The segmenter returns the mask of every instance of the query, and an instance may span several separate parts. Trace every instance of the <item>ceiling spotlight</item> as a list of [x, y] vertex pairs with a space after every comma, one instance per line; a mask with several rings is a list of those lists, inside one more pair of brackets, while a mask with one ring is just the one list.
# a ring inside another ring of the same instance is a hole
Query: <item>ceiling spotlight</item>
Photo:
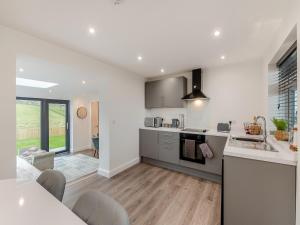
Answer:
[[86, 84], [86, 81], [83, 80], [82, 83], [83, 85]]
[[24, 72], [24, 69], [23, 68], [19, 68], [19, 72], [22, 72], [20, 73]]
[[165, 71], [162, 67], [160, 70], [161, 73], [164, 73]]
[[219, 37], [221, 33], [219, 30], [215, 30], [214, 32], [214, 36], [217, 37]]
[[88, 30], [90, 34], [95, 34], [96, 31], [95, 28], [91, 27], [90, 26]]
[[141, 56], [139, 56], [137, 57], [138, 61], [142, 61], [143, 57]]
[[225, 55], [222, 55], [220, 58], [220, 59], [225, 60], [226, 56], [225, 58]]

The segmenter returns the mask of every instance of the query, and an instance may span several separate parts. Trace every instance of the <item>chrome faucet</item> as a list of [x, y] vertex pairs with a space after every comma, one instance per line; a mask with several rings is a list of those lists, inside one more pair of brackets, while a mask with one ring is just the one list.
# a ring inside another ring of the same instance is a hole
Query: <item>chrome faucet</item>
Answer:
[[267, 131], [266, 124], [266, 120], [264, 116], [258, 116], [254, 118], [256, 119], [254, 120], [259, 121], [257, 120], [262, 119], [264, 124], [263, 132], [264, 142], [267, 143]]

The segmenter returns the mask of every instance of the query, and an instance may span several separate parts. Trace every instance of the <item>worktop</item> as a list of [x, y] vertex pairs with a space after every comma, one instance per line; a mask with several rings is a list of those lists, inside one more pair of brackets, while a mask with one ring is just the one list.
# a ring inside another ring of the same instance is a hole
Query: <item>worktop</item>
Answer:
[[[267, 141], [274, 149], [278, 151], [279, 152], [268, 151], [238, 147], [234, 147], [229, 145], [229, 137], [228, 139], [223, 154], [226, 156], [232, 156], [241, 158], [257, 160], [262, 161], [282, 164], [296, 166], [297, 164], [297, 153], [290, 150], [288, 142], [278, 141], [272, 136], [268, 136]], [[249, 137], [249, 135], [239, 135], [240, 138], [242, 136]]]
[[182, 133], [200, 134], [203, 135], [212, 136], [227, 137], [227, 142], [225, 146], [223, 154], [229, 156], [237, 157], [242, 158], [262, 161], [282, 164], [296, 166], [297, 164], [297, 152], [290, 151], [288, 142], [278, 141], [272, 136], [268, 136], [267, 142], [273, 146], [278, 152], [260, 150], [229, 146], [229, 136], [240, 137], [249, 137], [262, 138], [262, 135], [257, 135], [255, 136], [246, 134], [242, 131], [233, 131], [229, 133], [219, 132], [215, 130], [210, 130], [209, 128], [207, 132], [198, 133], [200, 132], [183, 131], [177, 128], [169, 128], [161, 127], [157, 128], [149, 127], [144, 127], [140, 129], [171, 132]]
[[201, 132], [185, 131], [181, 130], [183, 129], [175, 128], [171, 128], [161, 127], [157, 128], [151, 127], [144, 127], [140, 129], [152, 130], [161, 131], [171, 132], [182, 133], [197, 134], [213, 136], [228, 137], [229, 135], [229, 133], [221, 132], [219, 132], [215, 130], [209, 130], [209, 129], [205, 132]]

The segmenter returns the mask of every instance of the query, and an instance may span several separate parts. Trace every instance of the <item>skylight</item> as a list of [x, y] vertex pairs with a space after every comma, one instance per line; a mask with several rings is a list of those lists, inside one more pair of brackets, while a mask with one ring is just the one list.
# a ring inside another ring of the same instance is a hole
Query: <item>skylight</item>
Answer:
[[22, 86], [38, 88], [48, 88], [53, 87], [58, 85], [57, 83], [53, 83], [49, 82], [35, 80], [22, 78], [16, 78], [16, 85], [18, 86]]

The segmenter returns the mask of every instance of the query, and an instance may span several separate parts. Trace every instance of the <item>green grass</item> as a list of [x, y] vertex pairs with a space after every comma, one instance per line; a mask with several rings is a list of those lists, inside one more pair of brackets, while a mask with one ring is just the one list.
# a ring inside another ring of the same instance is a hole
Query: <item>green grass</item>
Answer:
[[[33, 147], [40, 147], [40, 140], [39, 138], [35, 138], [33, 139], [29, 139], [17, 140], [16, 144], [17, 150], [17, 152], [21, 149]], [[52, 136], [54, 137], [50, 137], [49, 144], [50, 142], [50, 149], [53, 149], [65, 146], [65, 136]]]
[[[21, 100], [17, 100], [16, 107], [16, 125], [17, 123], [16, 129], [36, 128], [40, 128], [41, 118], [40, 102], [34, 101]], [[65, 127], [65, 107], [61, 107], [60, 105], [49, 104], [49, 127], [54, 128]], [[37, 137], [24, 139], [18, 139], [16, 145], [17, 150], [31, 147], [40, 147], [40, 139], [37, 135]], [[57, 148], [65, 146], [65, 136], [49, 136], [49, 145], [50, 149]]]

